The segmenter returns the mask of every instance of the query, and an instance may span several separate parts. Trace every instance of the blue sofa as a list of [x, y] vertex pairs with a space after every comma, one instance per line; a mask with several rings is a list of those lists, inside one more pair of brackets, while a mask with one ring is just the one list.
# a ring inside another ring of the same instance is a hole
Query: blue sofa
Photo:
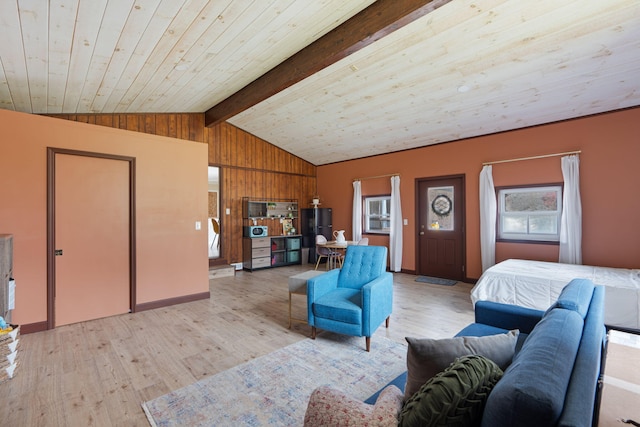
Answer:
[[[519, 426], [596, 426], [599, 403], [599, 384], [602, 374], [606, 349], [606, 330], [604, 324], [604, 288], [584, 279], [574, 279], [564, 288], [555, 304], [546, 311], [542, 311], [487, 301], [477, 301], [475, 308], [475, 322], [464, 328], [455, 336], [482, 336], [506, 333], [510, 330], [519, 329], [520, 333], [512, 362], [489, 395], [482, 416], [482, 427]], [[406, 377], [406, 373], [390, 382], [403, 390]], [[374, 403], [379, 392], [367, 399], [366, 403]]]

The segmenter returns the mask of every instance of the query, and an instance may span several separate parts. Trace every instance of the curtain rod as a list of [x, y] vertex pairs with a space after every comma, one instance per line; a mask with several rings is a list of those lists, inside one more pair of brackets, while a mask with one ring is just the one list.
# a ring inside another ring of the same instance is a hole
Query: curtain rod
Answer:
[[520, 161], [538, 159], [550, 157], [562, 156], [574, 154], [580, 154], [581, 150], [566, 152], [535, 156], [519, 158], [511, 159], [482, 163], [483, 166], [496, 164], [503, 163]]
[[353, 181], [358, 181], [370, 179], [381, 178], [395, 176], [400, 176], [400, 173], [391, 173], [393, 174], [388, 174], [373, 176], [358, 178], [354, 178]]

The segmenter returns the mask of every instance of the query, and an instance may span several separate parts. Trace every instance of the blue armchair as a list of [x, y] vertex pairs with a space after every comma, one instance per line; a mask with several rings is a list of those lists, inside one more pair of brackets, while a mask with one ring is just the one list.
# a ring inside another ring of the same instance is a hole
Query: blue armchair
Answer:
[[386, 271], [387, 257], [387, 248], [380, 246], [348, 246], [342, 269], [335, 269], [307, 280], [308, 323], [312, 328], [312, 338], [315, 339], [317, 328], [348, 335], [366, 337], [366, 351], [370, 351], [370, 337], [384, 320], [388, 329], [393, 300], [393, 274]]

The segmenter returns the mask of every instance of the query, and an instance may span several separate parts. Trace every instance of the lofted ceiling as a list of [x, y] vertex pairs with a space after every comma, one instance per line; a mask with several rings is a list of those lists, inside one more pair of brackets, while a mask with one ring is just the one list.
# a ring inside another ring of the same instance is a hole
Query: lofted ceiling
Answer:
[[403, 4], [413, 1], [333, 0], [13, 0], [0, 2], [0, 108], [38, 114], [190, 112], [208, 112], [224, 107], [227, 121], [314, 164], [319, 165], [547, 123], [640, 105], [640, 1], [630, 0], [587, 1], [437, 0], [438, 7], [381, 38], [357, 45], [353, 52], [294, 84], [284, 86], [258, 102], [228, 109], [224, 101], [318, 39], [358, 18], [369, 6]]

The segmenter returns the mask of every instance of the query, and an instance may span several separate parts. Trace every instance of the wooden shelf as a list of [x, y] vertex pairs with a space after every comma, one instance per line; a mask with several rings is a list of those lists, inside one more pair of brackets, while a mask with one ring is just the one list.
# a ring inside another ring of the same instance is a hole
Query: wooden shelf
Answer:
[[293, 199], [260, 200], [245, 198], [243, 200], [243, 218], [251, 220], [258, 219], [270, 219], [293, 218], [298, 218], [298, 201]]

